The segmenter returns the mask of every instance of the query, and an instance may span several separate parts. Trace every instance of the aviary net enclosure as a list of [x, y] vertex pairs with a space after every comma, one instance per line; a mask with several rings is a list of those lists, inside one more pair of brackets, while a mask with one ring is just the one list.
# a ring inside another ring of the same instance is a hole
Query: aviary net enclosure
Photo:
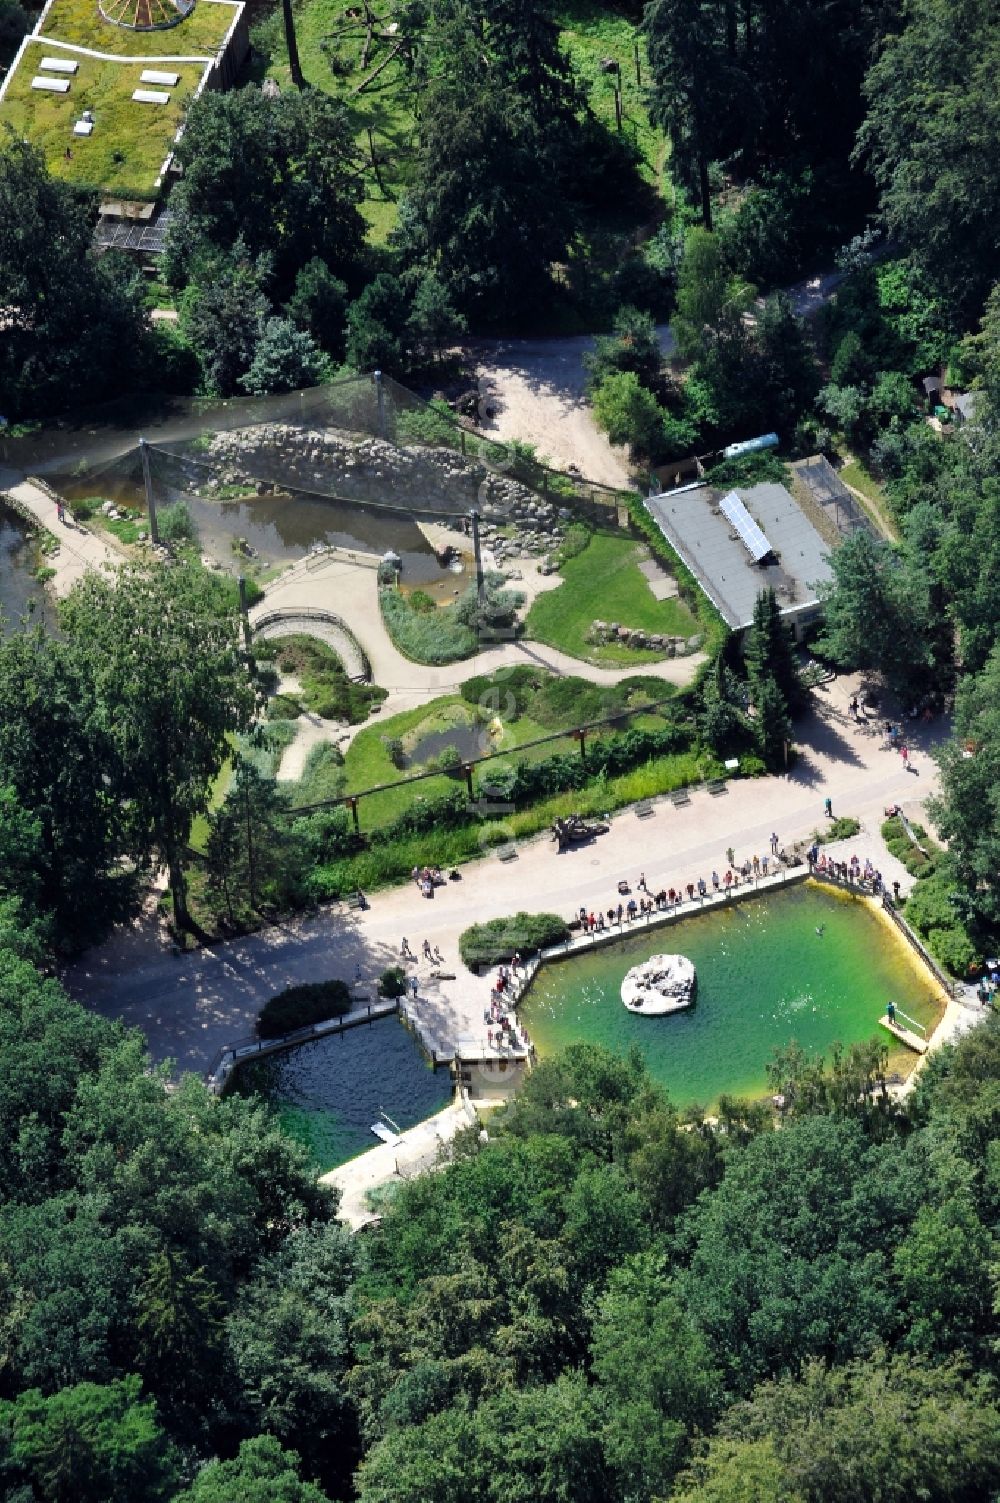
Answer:
[[30, 473], [43, 474], [66, 494], [140, 498], [144, 495], [140, 432], [146, 437], [150, 475], [157, 505], [187, 498], [233, 499], [248, 494], [281, 496], [291, 501], [325, 500], [443, 519], [466, 516], [473, 509], [497, 523], [511, 510], [537, 506], [579, 508], [613, 519], [620, 494], [549, 468], [522, 445], [502, 443], [458, 421], [442, 403], [428, 403], [390, 379], [364, 376], [285, 395], [208, 404], [187, 400], [144, 411], [121, 405], [89, 420], [0, 445], [0, 458]]

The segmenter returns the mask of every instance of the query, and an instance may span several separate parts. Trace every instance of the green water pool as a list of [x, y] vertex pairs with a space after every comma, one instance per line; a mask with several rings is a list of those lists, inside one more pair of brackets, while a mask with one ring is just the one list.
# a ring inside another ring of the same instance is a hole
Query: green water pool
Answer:
[[[942, 991], [895, 930], [863, 901], [808, 882], [651, 930], [629, 933], [618, 943], [545, 966], [518, 1010], [542, 1058], [576, 1041], [599, 1043], [621, 1054], [638, 1043], [654, 1078], [666, 1087], [677, 1104], [715, 1105], [720, 1094], [761, 1095], [767, 1090], [766, 1066], [775, 1048], [794, 1040], [809, 1050], [826, 1051], [837, 1040], [845, 1046], [877, 1035], [886, 1043], [890, 1036], [877, 1025], [889, 999], [929, 1030], [942, 1015]], [[630, 967], [660, 952], [680, 952], [694, 961], [698, 976], [697, 1000], [689, 1012], [647, 1019], [627, 1012], [620, 1000], [620, 984]], [[891, 1051], [890, 1068], [906, 1074], [917, 1057], [900, 1045]]]

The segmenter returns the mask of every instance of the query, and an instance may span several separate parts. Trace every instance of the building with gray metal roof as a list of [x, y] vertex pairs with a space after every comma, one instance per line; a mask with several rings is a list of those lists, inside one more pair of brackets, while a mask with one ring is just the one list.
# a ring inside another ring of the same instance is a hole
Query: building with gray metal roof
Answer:
[[677, 553], [732, 630], [740, 630], [750, 625], [757, 596], [763, 590], [773, 586], [783, 615], [798, 632], [822, 613], [816, 586], [832, 579], [829, 557], [830, 547], [786, 487], [773, 483], [761, 483], [723, 494], [701, 484], [649, 497], [644, 504], [673, 550]]

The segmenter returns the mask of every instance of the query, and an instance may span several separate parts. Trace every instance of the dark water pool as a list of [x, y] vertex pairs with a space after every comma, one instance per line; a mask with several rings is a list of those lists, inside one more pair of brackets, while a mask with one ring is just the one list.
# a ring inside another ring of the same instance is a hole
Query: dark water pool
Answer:
[[426, 763], [448, 749], [455, 749], [464, 760], [481, 757], [494, 749], [486, 725], [457, 724], [453, 726], [427, 734], [417, 742], [407, 759], [407, 765], [415, 766]]
[[433, 1070], [411, 1033], [396, 1018], [385, 1018], [256, 1062], [238, 1072], [237, 1089], [259, 1091], [276, 1105], [285, 1131], [306, 1145], [318, 1169], [326, 1171], [379, 1144], [370, 1128], [379, 1118], [391, 1117], [400, 1128], [409, 1128], [448, 1105], [453, 1091], [448, 1069]]

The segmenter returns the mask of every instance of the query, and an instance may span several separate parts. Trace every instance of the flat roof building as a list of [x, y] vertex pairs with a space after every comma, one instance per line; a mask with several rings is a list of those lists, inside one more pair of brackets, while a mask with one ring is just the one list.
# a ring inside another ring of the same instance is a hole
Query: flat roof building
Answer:
[[721, 492], [701, 484], [647, 498], [645, 506], [667, 540], [733, 631], [749, 627], [759, 592], [772, 586], [782, 613], [799, 635], [802, 628], [822, 614], [817, 586], [832, 579], [829, 557], [831, 547], [789, 491], [782, 485], [768, 482]]

